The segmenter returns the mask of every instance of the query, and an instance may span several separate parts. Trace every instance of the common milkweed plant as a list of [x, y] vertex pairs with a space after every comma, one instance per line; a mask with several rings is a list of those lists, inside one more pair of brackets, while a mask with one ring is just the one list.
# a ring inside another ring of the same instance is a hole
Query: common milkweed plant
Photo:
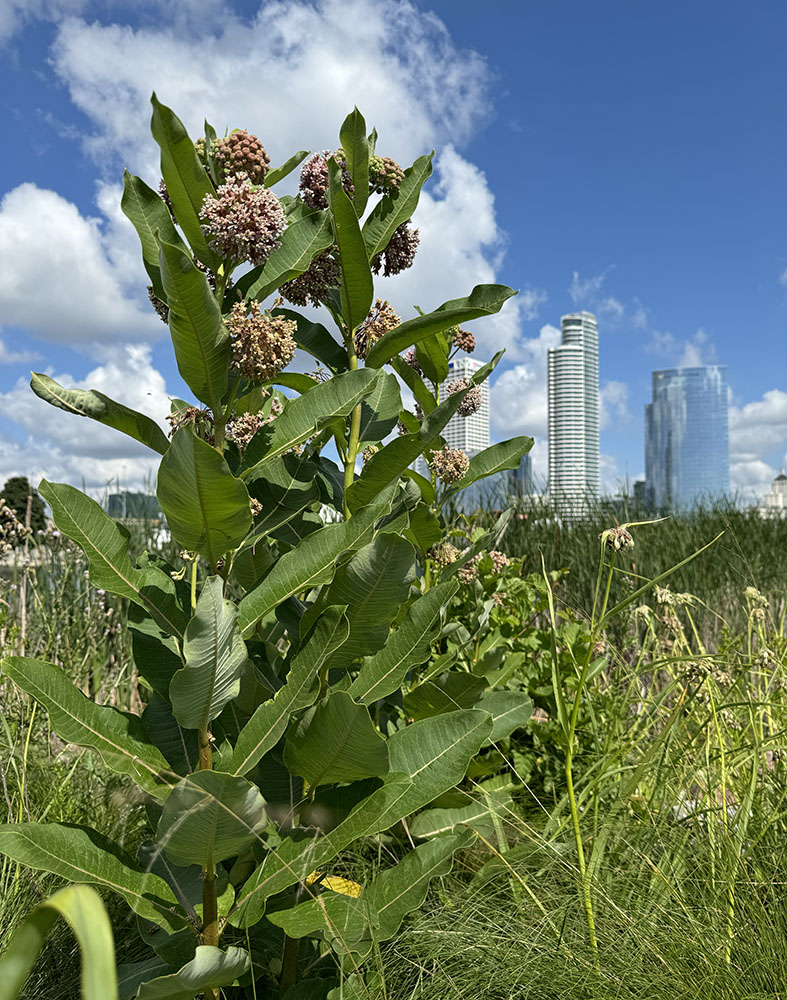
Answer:
[[[66, 389], [41, 373], [33, 376], [32, 390], [55, 406], [113, 427], [160, 453], [156, 496], [184, 560], [176, 568], [151, 551], [131, 562], [127, 530], [71, 485], [41, 482], [57, 527], [87, 553], [92, 584], [129, 600], [134, 662], [148, 701], [140, 716], [90, 702], [57, 665], [21, 656], [4, 659], [3, 672], [47, 709], [53, 728], [68, 742], [94, 748], [110, 768], [133, 779], [147, 794], [150, 836], [133, 859], [97, 830], [71, 825], [23, 823], [0, 826], [0, 851], [23, 864], [120, 893], [132, 909], [150, 957], [119, 969], [120, 997], [267, 996], [319, 996], [365, 988], [363, 965], [376, 943], [391, 938], [472, 833], [455, 829], [412, 846], [402, 823], [462, 781], [472, 758], [528, 719], [528, 696], [475, 683], [457, 700], [455, 676], [468, 668], [445, 651], [451, 624], [444, 609], [506, 522], [464, 551], [444, 547], [443, 502], [483, 476], [516, 466], [533, 441], [521, 436], [469, 457], [446, 447], [440, 433], [454, 414], [470, 413], [500, 356], [440, 396], [452, 353], [473, 348], [473, 336], [459, 324], [498, 312], [514, 290], [490, 284], [403, 321], [374, 291], [374, 274], [395, 274], [413, 264], [419, 237], [411, 222], [433, 156], [422, 155], [406, 170], [378, 152], [357, 108], [343, 123], [336, 152], [298, 153], [275, 170], [258, 138], [241, 129], [219, 139], [210, 125], [195, 143], [174, 113], [153, 95], [152, 133], [162, 152], [159, 190], [126, 172], [121, 206], [139, 235], [152, 303], [169, 326], [177, 367], [193, 400], [174, 399], [168, 429], [98, 392]], [[387, 831], [397, 859], [364, 885], [341, 882], [336, 859], [355, 842]], [[276, 196], [272, 188], [302, 164], [298, 196]], [[287, 370], [298, 348], [317, 362], [314, 375]], [[401, 381], [412, 390], [415, 413], [402, 407]], [[428, 478], [409, 468], [420, 454], [427, 459]], [[290, 306], [322, 306], [307, 318]]]

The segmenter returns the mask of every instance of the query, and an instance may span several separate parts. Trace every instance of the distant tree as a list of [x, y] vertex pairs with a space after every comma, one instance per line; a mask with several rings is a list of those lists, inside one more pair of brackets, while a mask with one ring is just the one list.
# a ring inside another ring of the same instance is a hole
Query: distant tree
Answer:
[[45, 516], [45, 506], [43, 501], [36, 490], [32, 488], [27, 478], [19, 475], [8, 479], [3, 488], [0, 495], [13, 510], [21, 524], [25, 525], [28, 497], [32, 492], [31, 519], [30, 526], [33, 532], [44, 530], [46, 525]]

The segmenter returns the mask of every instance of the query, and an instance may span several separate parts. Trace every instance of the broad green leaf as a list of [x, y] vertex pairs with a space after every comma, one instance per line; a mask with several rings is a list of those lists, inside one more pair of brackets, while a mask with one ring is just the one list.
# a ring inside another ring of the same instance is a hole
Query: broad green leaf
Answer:
[[434, 332], [417, 344], [416, 349], [416, 357], [426, 377], [435, 385], [441, 384], [447, 376], [449, 371], [448, 358], [451, 346], [442, 332]]
[[393, 533], [380, 534], [353, 554], [350, 559], [339, 567], [328, 591], [326, 601], [330, 604], [347, 606], [350, 623], [350, 637], [331, 659], [331, 668], [349, 667], [357, 658], [374, 653], [384, 645], [389, 635], [389, 626], [400, 606], [409, 596], [411, 584], [415, 581], [415, 550], [407, 539]]
[[394, 500], [394, 491], [390, 489], [348, 521], [327, 525], [311, 534], [292, 550], [282, 555], [265, 579], [240, 602], [238, 622], [244, 637], [248, 637], [254, 630], [257, 622], [290, 596], [318, 585], [330, 582], [334, 575], [336, 561], [340, 554], [350, 549], [358, 548], [370, 541], [375, 532], [375, 521], [391, 512]]
[[462, 401], [473, 385], [479, 384], [491, 373], [501, 357], [501, 352], [490, 362], [472, 376], [468, 388], [451, 394], [428, 415], [424, 417], [419, 431], [397, 437], [391, 441], [369, 459], [362, 471], [361, 475], [347, 490], [347, 500], [351, 510], [355, 511], [367, 503], [383, 488], [403, 474], [411, 464], [437, 437], [457, 411]]
[[257, 922], [263, 913], [266, 899], [305, 878], [312, 871], [325, 864], [357, 839], [384, 831], [429, 803], [464, 779], [469, 761], [485, 742], [491, 729], [491, 720], [488, 713], [472, 710], [462, 710], [410, 725], [392, 735], [387, 742], [390, 770], [382, 786], [360, 803], [342, 823], [324, 836], [304, 841], [287, 839], [265, 859], [240, 890], [235, 907], [228, 919], [233, 926], [248, 927]]
[[320, 362], [324, 363], [332, 372], [339, 373], [349, 370], [349, 361], [345, 348], [336, 341], [328, 330], [321, 324], [313, 321], [290, 309], [279, 308], [272, 311], [273, 316], [283, 316], [298, 323], [294, 338], [298, 346]]
[[67, 412], [92, 419], [124, 433], [163, 455], [170, 443], [163, 430], [149, 417], [116, 402], [97, 390], [67, 389], [43, 373], [32, 373], [31, 387], [35, 394], [49, 403]]
[[468, 471], [464, 477], [449, 491], [449, 495], [456, 493], [475, 482], [503, 470], [518, 468], [523, 455], [530, 451], [534, 443], [532, 437], [520, 436], [491, 446], [473, 456], [470, 460]]
[[314, 212], [292, 223], [284, 230], [278, 246], [263, 264], [253, 269], [239, 279], [230, 294], [233, 299], [252, 299], [261, 302], [285, 283], [302, 274], [307, 270], [315, 256], [332, 245], [335, 240], [329, 212]]
[[162, 847], [167, 857], [176, 865], [207, 864], [221, 861], [240, 853], [257, 841], [266, 821], [265, 803], [257, 787], [244, 778], [217, 771], [200, 770], [182, 779], [170, 794], [164, 805], [157, 829], [157, 841]]
[[140, 676], [157, 692], [163, 697], [167, 698], [172, 675], [183, 666], [178, 645], [174, 638], [162, 630], [158, 623], [139, 606], [132, 604], [128, 610], [128, 630], [131, 638], [133, 659]]
[[60, 916], [66, 920], [75, 934], [81, 953], [81, 995], [84, 1000], [117, 1000], [118, 994], [112, 928], [105, 908], [99, 895], [90, 887], [75, 885], [62, 889], [40, 904], [25, 918], [12, 937], [0, 958], [0, 1000], [17, 1000], [38, 956], [43, 949], [48, 931]]
[[272, 432], [267, 438], [262, 434], [256, 435], [246, 451], [245, 462], [246, 467], [242, 473], [244, 479], [255, 478], [264, 464], [302, 443], [324, 425], [338, 417], [347, 416], [375, 387], [379, 373], [364, 369], [345, 372], [316, 386], [306, 394], [288, 401], [282, 414], [271, 424]]
[[66, 484], [57, 484], [42, 480], [39, 490], [52, 509], [52, 515], [58, 529], [78, 544], [85, 553], [89, 561], [91, 582], [97, 588], [104, 589], [126, 598], [145, 610], [171, 635], [182, 636], [187, 618], [177, 603], [174, 581], [164, 572], [151, 564], [143, 570], [133, 566], [128, 554], [129, 535], [125, 529], [106, 514], [96, 502], [75, 488]]
[[277, 385], [292, 389], [301, 395], [311, 390], [318, 384], [312, 376], [297, 372], [280, 372], [268, 381], [266, 385]]
[[340, 131], [340, 143], [346, 157], [347, 168], [352, 178], [354, 189], [352, 203], [358, 218], [362, 217], [369, 195], [369, 161], [370, 155], [369, 144], [366, 134], [366, 122], [356, 106], [342, 124]]
[[260, 705], [238, 736], [231, 761], [225, 766], [235, 775], [248, 773], [278, 742], [286, 728], [292, 713], [313, 703], [319, 692], [319, 672], [331, 655], [349, 637], [349, 625], [343, 607], [328, 607], [317, 621], [313, 631], [292, 660], [285, 685], [275, 694], [274, 698]]
[[486, 686], [486, 679], [463, 671], [450, 671], [438, 679], [425, 681], [407, 693], [403, 700], [403, 707], [407, 715], [416, 720], [423, 719], [464, 708], [469, 708], [478, 702]]
[[168, 107], [160, 103], [154, 93], [151, 98], [152, 108], [151, 131], [161, 150], [161, 171], [177, 220], [196, 255], [211, 271], [217, 272], [221, 261], [209, 247], [199, 221], [199, 217], [205, 197], [215, 194], [214, 187], [197, 154], [193, 143], [181, 121]]
[[197, 269], [189, 255], [178, 247], [162, 241], [160, 245], [159, 261], [166, 300], [169, 306], [169, 327], [179, 372], [195, 396], [217, 413], [227, 388], [230, 355], [230, 340], [228, 332], [222, 322], [219, 306], [211, 291], [206, 275]]
[[361, 403], [360, 441], [382, 441], [396, 427], [402, 406], [399, 384], [395, 376], [388, 372], [383, 372], [373, 390]]
[[174, 715], [180, 725], [189, 729], [207, 729], [208, 723], [219, 715], [223, 707], [239, 695], [241, 675], [248, 659], [246, 648], [237, 625], [237, 606], [224, 598], [224, 580], [218, 576], [211, 576], [204, 583], [194, 614], [185, 631], [183, 646], [184, 665], [173, 677], [170, 683], [169, 693]]
[[432, 162], [434, 151], [432, 154], [421, 156], [406, 170], [399, 190], [386, 193], [373, 209], [363, 227], [363, 235], [369, 260], [387, 247], [394, 232], [401, 224], [411, 219], [417, 206], [422, 186], [432, 173]]
[[189, 428], [184, 427], [176, 432], [159, 468], [157, 496], [173, 535], [186, 550], [199, 552], [215, 567], [218, 559], [242, 542], [252, 524], [248, 491], [241, 480], [233, 476], [224, 457], [207, 443], [194, 435]]
[[477, 708], [487, 711], [492, 716], [493, 727], [489, 737], [489, 742], [494, 742], [510, 735], [515, 730], [527, 725], [532, 715], [533, 705], [528, 695], [522, 692], [492, 689], [485, 692], [477, 704]]
[[442, 839], [445, 834], [453, 832], [458, 827], [469, 827], [486, 836], [490, 833], [494, 834], [495, 819], [492, 814], [502, 817], [511, 810], [511, 798], [506, 790], [496, 790], [479, 799], [466, 805], [452, 808], [442, 808], [428, 809], [418, 814], [408, 825], [411, 835], [418, 838], [436, 837]]
[[342, 170], [332, 157], [328, 160], [329, 176], [329, 201], [333, 216], [336, 240], [339, 247], [341, 278], [339, 287], [342, 313], [348, 331], [354, 332], [370, 312], [374, 294], [372, 274], [356, 211], [342, 184]]
[[366, 658], [358, 675], [348, 690], [348, 694], [360, 704], [369, 705], [399, 689], [408, 670], [423, 663], [429, 658], [432, 640], [437, 636], [440, 610], [447, 605], [459, 587], [453, 580], [446, 584], [440, 584], [428, 591], [411, 605], [403, 622], [390, 636], [384, 647], [372, 656]]
[[209, 989], [231, 986], [239, 976], [243, 975], [250, 967], [250, 958], [248, 952], [236, 947], [229, 947], [226, 952], [216, 947], [208, 945], [198, 945], [193, 959], [176, 972], [156, 978], [141, 985], [135, 996], [135, 1000], [190, 1000]]
[[259, 501], [262, 506], [262, 512], [255, 520], [253, 535], [244, 544], [244, 548], [254, 544], [263, 535], [271, 532], [320, 500], [320, 489], [315, 477], [315, 465], [306, 454], [287, 453], [267, 463], [258, 471], [258, 476], [247, 483], [250, 495]]
[[282, 166], [268, 170], [264, 180], [264, 187], [269, 188], [273, 186], [289, 174], [308, 156], [310, 151], [306, 150], [301, 150], [291, 156]]
[[[428, 552], [430, 548], [440, 542], [443, 530], [439, 519], [427, 503], [418, 503], [410, 512], [409, 526], [405, 535], [424, 553]], [[415, 478], [417, 474], [413, 472], [411, 477], [422, 490], [422, 494], [426, 492], [431, 492], [431, 483], [429, 491], [423, 491], [423, 483], [428, 482], [421, 477]]]
[[49, 872], [72, 882], [99, 885], [121, 894], [137, 914], [169, 931], [178, 931], [186, 925], [185, 919], [178, 911], [177, 900], [166, 882], [157, 876], [140, 870], [112, 841], [95, 830], [71, 824], [46, 823], [0, 824], [0, 853], [28, 867]]
[[291, 772], [305, 778], [310, 786], [353, 781], [382, 774], [388, 770], [388, 755], [385, 741], [373, 723], [367, 708], [357, 704], [344, 692], [335, 692], [307, 711], [298, 723], [287, 734], [284, 756], [285, 763]]
[[142, 961], [121, 964], [117, 965], [118, 1000], [133, 1000], [140, 985], [155, 976], [174, 971], [171, 963], [164, 960], [155, 953]]
[[197, 768], [199, 759], [198, 736], [197, 731], [183, 729], [174, 718], [170, 701], [154, 690], [142, 714], [141, 719], [146, 737], [164, 756], [173, 772], [179, 777], [185, 776]]
[[505, 285], [476, 285], [468, 297], [446, 301], [434, 311], [408, 320], [385, 335], [372, 346], [367, 355], [366, 366], [378, 368], [410, 346], [418, 344], [433, 334], [470, 320], [497, 313], [511, 296], [517, 294], [515, 290]]
[[370, 923], [375, 924], [375, 915], [369, 906], [368, 889], [364, 889], [360, 899], [328, 891], [288, 909], [267, 914], [270, 922], [284, 930], [288, 937], [299, 938], [320, 933], [338, 954], [352, 954], [355, 967], [370, 953], [373, 944]]
[[167, 301], [161, 277], [159, 261], [159, 245], [162, 240], [175, 246], [185, 249], [183, 242], [172, 220], [169, 210], [158, 193], [153, 190], [138, 177], [130, 174], [126, 169], [123, 178], [124, 189], [121, 201], [121, 209], [133, 224], [140, 239], [144, 266], [150, 278], [154, 293], [160, 299]]
[[143, 788], [160, 797], [174, 782], [174, 776], [164, 757], [147, 739], [140, 718], [109, 706], [97, 705], [77, 688], [60, 667], [46, 661], [14, 656], [2, 660], [3, 672], [47, 709], [53, 729], [67, 742], [96, 749], [109, 767], [116, 772], [129, 775]]

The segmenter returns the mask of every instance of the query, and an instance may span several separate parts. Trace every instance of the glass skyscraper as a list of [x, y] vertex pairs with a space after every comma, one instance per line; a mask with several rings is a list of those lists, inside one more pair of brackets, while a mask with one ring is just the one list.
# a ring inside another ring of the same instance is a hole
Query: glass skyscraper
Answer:
[[726, 366], [710, 365], [661, 370], [652, 372], [652, 402], [645, 406], [645, 432], [646, 500], [650, 507], [657, 509], [684, 508], [696, 503], [721, 498], [729, 492], [729, 452]]
[[561, 320], [562, 333], [561, 344], [548, 350], [548, 433], [549, 455], [549, 492], [554, 505], [563, 513], [580, 513], [588, 503], [598, 498], [600, 490], [599, 435], [598, 333], [595, 315], [589, 312], [564, 315]]

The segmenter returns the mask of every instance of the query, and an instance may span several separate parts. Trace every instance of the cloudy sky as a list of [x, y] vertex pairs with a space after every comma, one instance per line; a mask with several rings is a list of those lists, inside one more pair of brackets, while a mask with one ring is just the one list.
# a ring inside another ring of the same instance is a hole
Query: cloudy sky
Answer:
[[603, 411], [602, 450], [607, 489], [643, 475], [643, 411], [652, 369], [713, 361], [729, 366], [732, 482], [742, 497], [760, 495], [787, 459], [787, 142], [783, 48], [787, 10], [779, 0], [643, 4], [622, 0], [498, 0], [493, 4], [448, 0], [181, 0], [174, 4], [158, 0], [0, 0], [0, 102], [5, 154], [0, 161], [0, 482], [13, 473], [64, 480], [97, 489], [117, 481], [136, 486], [153, 471], [133, 442], [50, 408], [28, 390], [29, 369], [46, 371], [65, 384], [96, 388], [163, 421], [170, 395], [183, 395], [164, 328], [147, 303], [136, 237], [118, 208], [123, 167], [156, 184], [160, 173], [148, 123], [150, 91], [175, 109], [195, 136], [206, 116], [220, 132], [242, 126], [259, 135], [276, 165], [298, 148], [334, 148], [342, 117], [356, 104], [379, 132], [378, 150], [407, 165], [424, 150], [437, 149], [436, 170], [416, 213], [422, 245], [414, 269], [382, 283], [382, 294], [405, 316], [467, 293], [478, 282], [501, 281], [522, 290], [496, 318], [473, 324], [482, 358], [505, 346], [492, 397], [493, 435], [533, 434], [537, 472], [546, 472], [545, 350], [557, 341], [561, 314], [585, 307], [598, 314]]

